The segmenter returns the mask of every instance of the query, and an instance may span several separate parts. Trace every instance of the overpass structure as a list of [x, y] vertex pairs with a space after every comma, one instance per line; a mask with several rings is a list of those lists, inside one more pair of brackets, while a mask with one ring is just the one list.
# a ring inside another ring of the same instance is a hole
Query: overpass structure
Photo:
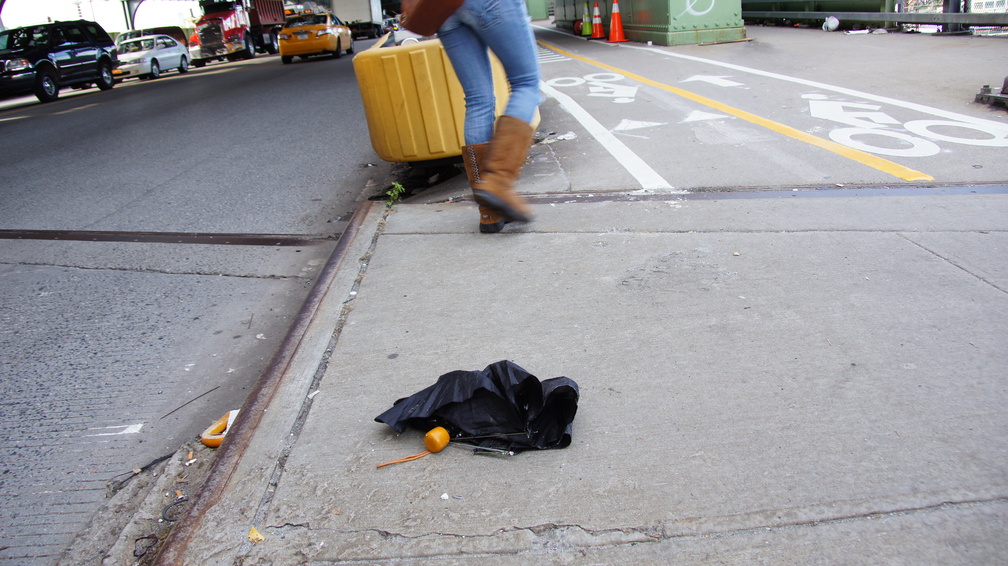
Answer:
[[[135, 16], [139, 7], [145, 0], [120, 0], [123, 6], [123, 10], [128, 29], [135, 29]], [[7, 0], [0, 0], [0, 15], [2, 15], [4, 5]], [[171, 1], [180, 1], [178, 0], [155, 0], [160, 2]]]

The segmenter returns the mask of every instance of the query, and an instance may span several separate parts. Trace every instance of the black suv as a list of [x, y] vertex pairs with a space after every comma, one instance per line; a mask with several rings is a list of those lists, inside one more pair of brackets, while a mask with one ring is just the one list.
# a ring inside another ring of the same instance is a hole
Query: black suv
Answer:
[[48, 23], [0, 31], [0, 96], [11, 96], [33, 92], [41, 102], [48, 102], [57, 99], [61, 86], [84, 88], [94, 83], [103, 91], [114, 87], [113, 70], [118, 64], [113, 41], [101, 26], [94, 22], [80, 20], [76, 21]]

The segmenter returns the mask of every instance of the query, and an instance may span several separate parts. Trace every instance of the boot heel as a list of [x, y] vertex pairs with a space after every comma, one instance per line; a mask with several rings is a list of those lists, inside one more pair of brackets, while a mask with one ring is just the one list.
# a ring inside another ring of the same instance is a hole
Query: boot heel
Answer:
[[480, 189], [473, 189], [474, 200], [479, 204], [485, 206], [498, 213], [507, 220], [519, 222], [530, 222], [530, 217], [513, 207], [506, 201], [494, 193]]

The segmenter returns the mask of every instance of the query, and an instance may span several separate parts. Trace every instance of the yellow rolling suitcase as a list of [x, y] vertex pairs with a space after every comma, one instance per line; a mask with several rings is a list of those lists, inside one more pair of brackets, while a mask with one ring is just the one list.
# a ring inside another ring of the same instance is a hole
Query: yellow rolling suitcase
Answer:
[[[370, 48], [354, 56], [353, 64], [362, 97], [372, 145], [381, 159], [392, 162], [419, 162], [461, 155], [465, 109], [464, 94], [440, 40], [435, 39], [381, 48], [387, 36]], [[491, 56], [495, 87], [497, 116], [505, 109], [509, 93], [507, 80], [502, 66], [495, 56]]]

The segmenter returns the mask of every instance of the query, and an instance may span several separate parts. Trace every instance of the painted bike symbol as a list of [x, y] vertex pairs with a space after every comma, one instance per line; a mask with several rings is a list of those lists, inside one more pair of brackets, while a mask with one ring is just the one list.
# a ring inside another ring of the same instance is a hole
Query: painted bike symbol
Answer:
[[[1008, 126], [983, 121], [973, 122], [950, 120], [912, 120], [904, 123], [881, 111], [882, 105], [828, 100], [826, 95], [809, 94], [802, 97], [808, 100], [810, 116], [843, 124], [849, 127], [830, 130], [829, 136], [833, 141], [858, 150], [876, 154], [900, 157], [927, 157], [940, 153], [941, 149], [937, 142], [989, 147], [1008, 147]], [[907, 133], [888, 128], [901, 126]]]
[[628, 103], [634, 101], [639, 87], [612, 83], [625, 79], [623, 75], [612, 73], [598, 73], [586, 75], [582, 77], [569, 77], [557, 78], [547, 81], [548, 85], [557, 88], [567, 88], [588, 84], [589, 96], [612, 98], [613, 103]]

